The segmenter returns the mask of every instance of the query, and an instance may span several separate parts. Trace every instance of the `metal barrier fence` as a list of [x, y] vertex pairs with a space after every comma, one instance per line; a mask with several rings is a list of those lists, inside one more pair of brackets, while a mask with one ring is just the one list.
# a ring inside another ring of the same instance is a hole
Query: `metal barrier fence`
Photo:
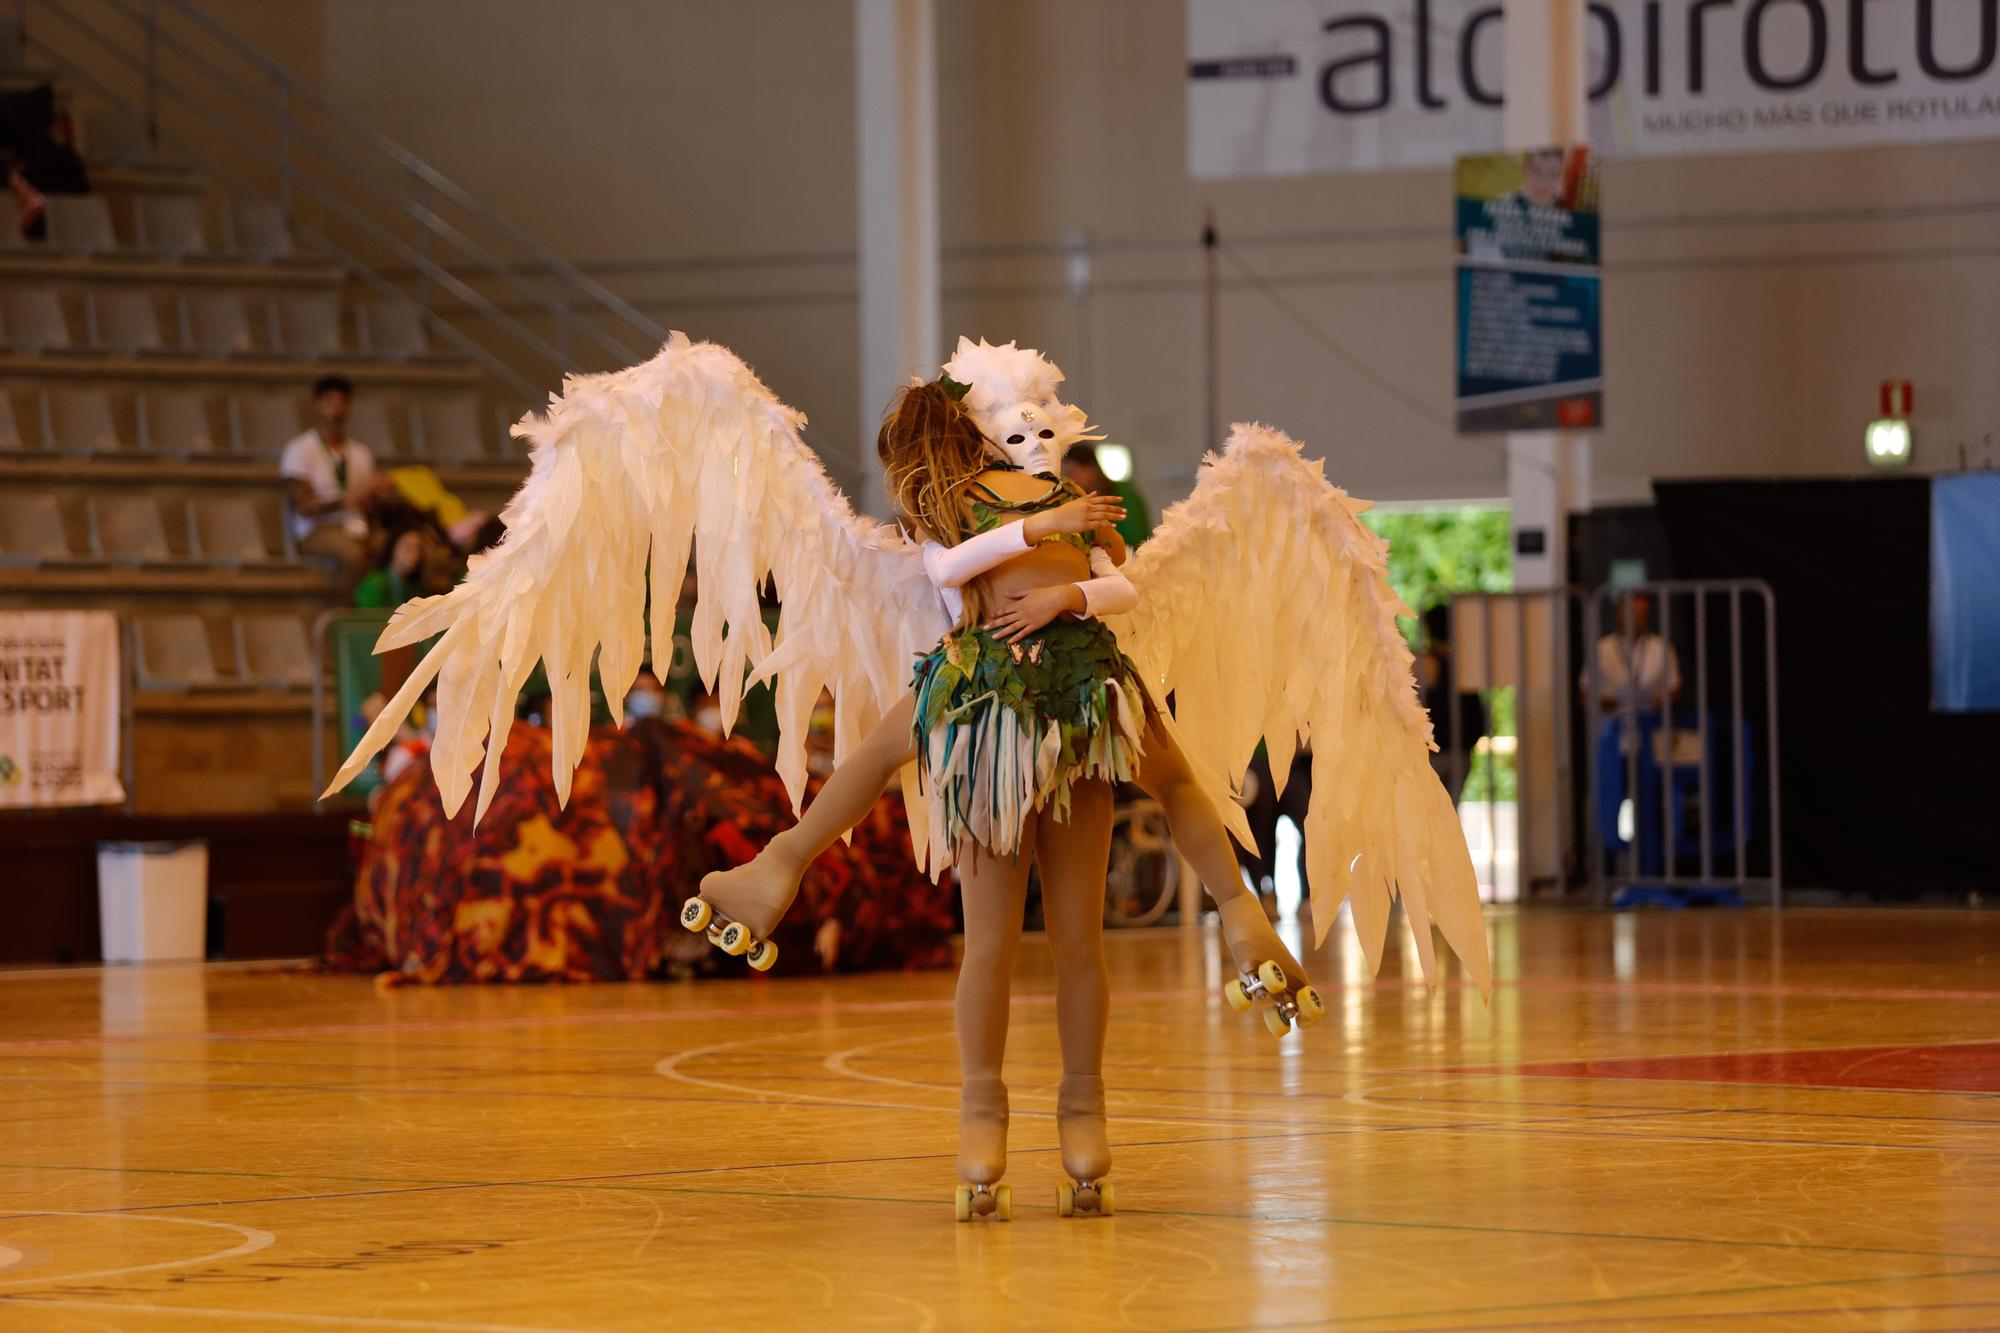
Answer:
[[[1775, 908], [1783, 903], [1779, 784], [1776, 604], [1771, 588], [1758, 579], [1656, 582], [1600, 588], [1585, 603], [1584, 642], [1591, 645], [1583, 672], [1590, 815], [1587, 825], [1590, 882], [1599, 903], [1680, 905], [1691, 898], [1739, 904], [1754, 892]], [[1678, 651], [1691, 637], [1692, 671], [1683, 671]]]

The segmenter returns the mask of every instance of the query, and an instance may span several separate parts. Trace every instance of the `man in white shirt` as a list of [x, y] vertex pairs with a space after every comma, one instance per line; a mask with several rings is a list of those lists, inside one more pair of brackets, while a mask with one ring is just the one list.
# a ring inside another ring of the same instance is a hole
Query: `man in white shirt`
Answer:
[[348, 379], [336, 374], [323, 376], [312, 385], [317, 425], [290, 441], [281, 453], [280, 470], [287, 483], [287, 521], [298, 550], [303, 554], [332, 557], [340, 562], [344, 584], [351, 590], [369, 564], [369, 528], [364, 508], [377, 483], [373, 455], [365, 445], [346, 437], [346, 424], [354, 390]]
[[[1607, 713], [1620, 713], [1630, 706], [1641, 714], [1662, 712], [1680, 700], [1681, 678], [1677, 655], [1670, 643], [1650, 628], [1654, 601], [1648, 593], [1634, 593], [1619, 602], [1619, 627], [1596, 642], [1596, 655], [1600, 707]], [[1579, 688], [1589, 689], [1587, 674]]]

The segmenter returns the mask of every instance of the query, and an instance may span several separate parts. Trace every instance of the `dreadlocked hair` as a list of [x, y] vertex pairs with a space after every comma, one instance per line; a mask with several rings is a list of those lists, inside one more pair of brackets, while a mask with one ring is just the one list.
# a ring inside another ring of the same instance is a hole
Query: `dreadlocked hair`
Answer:
[[[951, 548], [970, 535], [966, 507], [967, 490], [992, 465], [984, 437], [959, 399], [937, 381], [904, 387], [891, 402], [878, 435], [878, 454], [884, 467], [884, 482], [902, 528], [920, 540], [932, 540]], [[976, 625], [982, 613], [975, 587], [969, 584], [961, 590], [966, 611], [961, 625]]]

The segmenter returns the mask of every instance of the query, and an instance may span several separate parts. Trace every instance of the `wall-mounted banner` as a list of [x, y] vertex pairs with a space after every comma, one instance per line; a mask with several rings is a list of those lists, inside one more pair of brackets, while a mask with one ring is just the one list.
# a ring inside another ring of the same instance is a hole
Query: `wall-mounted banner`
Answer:
[[117, 619], [107, 612], [0, 612], [0, 808], [115, 804], [125, 800], [120, 773], [120, 651]]
[[1603, 418], [1598, 200], [1599, 180], [1594, 153], [1583, 146], [1463, 156], [1456, 163], [1454, 232], [1457, 252], [1457, 429], [1466, 433], [1598, 426]]
[[[1785, 151], [2000, 136], [2000, 0], [1590, 0], [1587, 20], [1592, 142], [1602, 154], [1683, 155]], [[1186, 0], [1189, 63], [1188, 132], [1190, 172], [1199, 179], [1443, 166], [1462, 153], [1502, 148], [1504, 16], [1498, 0]]]

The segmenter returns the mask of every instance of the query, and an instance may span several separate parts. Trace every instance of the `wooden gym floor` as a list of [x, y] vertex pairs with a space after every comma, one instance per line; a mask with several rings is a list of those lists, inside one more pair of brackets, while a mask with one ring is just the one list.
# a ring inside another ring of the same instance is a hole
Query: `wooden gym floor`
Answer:
[[1968, 913], [1742, 912], [1618, 917], [1542, 910], [1494, 916], [1497, 989], [1490, 1009], [1456, 986], [1428, 996], [1406, 951], [1366, 980], [1342, 925], [1318, 967], [1332, 1009], [1325, 1024], [1279, 1043], [1220, 1002], [1213, 938], [1174, 932], [1115, 936], [1110, 946], [1118, 1002], [1109, 1049], [1119, 1215], [1098, 1221], [1055, 1217], [1051, 981], [1042, 949], [1024, 950], [1013, 1043], [1015, 1221], [952, 1223], [955, 1064], [947, 975], [529, 989], [378, 990], [364, 979], [191, 966], [0, 973], [0, 1330], [174, 1330], [879, 1330], [1076, 1329], [1944, 1330], [2000, 1327], [2000, 917]]

